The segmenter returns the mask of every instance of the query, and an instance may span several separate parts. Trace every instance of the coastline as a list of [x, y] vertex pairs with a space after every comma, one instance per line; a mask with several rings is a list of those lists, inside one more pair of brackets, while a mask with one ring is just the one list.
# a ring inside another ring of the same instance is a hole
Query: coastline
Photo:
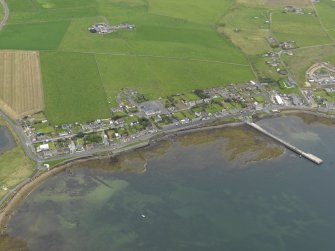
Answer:
[[[76, 164], [96, 159], [99, 160], [111, 158], [149, 147], [153, 147], [158, 143], [167, 140], [171, 138], [203, 131], [207, 131], [229, 127], [234, 127], [244, 125], [244, 122], [228, 122], [217, 125], [203, 125], [203, 127], [179, 129], [180, 130], [161, 134], [153, 137], [147, 141], [115, 150], [117, 151], [110, 151], [103, 154], [82, 157], [65, 161], [56, 165], [49, 171], [40, 173], [21, 186], [3, 205], [0, 205], [1, 209], [0, 214], [0, 234], [5, 234], [7, 224], [15, 210], [22, 204], [29, 195], [32, 192], [47, 179], [58, 174], [59, 173]], [[257, 121], [273, 117], [279, 117], [286, 114], [292, 115], [297, 114], [309, 114], [318, 117], [324, 117], [331, 119], [335, 118], [324, 114], [320, 114], [316, 112], [300, 110], [289, 110], [276, 114], [262, 114], [254, 119]]]
[[9, 197], [3, 205], [0, 205], [1, 208], [0, 213], [0, 235], [6, 233], [7, 224], [10, 219], [12, 215], [15, 211], [36, 188], [49, 178], [58, 174], [59, 173], [76, 164], [85, 162], [89, 160], [99, 160], [106, 159], [129, 153], [141, 149], [149, 147], [154, 147], [158, 143], [169, 139], [173, 137], [188, 134], [196, 133], [196, 132], [213, 130], [228, 127], [233, 127], [240, 126], [244, 124], [243, 122], [230, 122], [228, 123], [224, 123], [220, 125], [204, 125], [204, 127], [187, 129], [156, 136], [149, 141], [145, 142], [119, 149], [116, 151], [108, 152], [103, 155], [90, 156], [82, 157], [75, 159], [71, 159], [58, 164], [54, 166], [51, 170], [38, 174], [20, 187], [13, 195]]

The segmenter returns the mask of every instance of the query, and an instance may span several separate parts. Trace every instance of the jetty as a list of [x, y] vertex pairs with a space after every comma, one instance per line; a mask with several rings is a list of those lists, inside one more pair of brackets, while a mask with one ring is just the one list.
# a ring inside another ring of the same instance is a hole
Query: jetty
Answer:
[[250, 126], [260, 132], [278, 142], [283, 145], [287, 148], [301, 156], [313, 162], [314, 163], [319, 165], [323, 163], [323, 160], [314, 155], [310, 153], [307, 153], [294, 146], [287, 142], [281, 139], [269, 132], [264, 129], [260, 126], [254, 123], [250, 122], [246, 122], [246, 124]]

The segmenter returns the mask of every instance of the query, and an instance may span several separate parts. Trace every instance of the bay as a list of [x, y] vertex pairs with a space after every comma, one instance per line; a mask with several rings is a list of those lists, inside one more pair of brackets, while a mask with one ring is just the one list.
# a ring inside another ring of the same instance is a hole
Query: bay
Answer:
[[200, 133], [183, 136], [163, 142], [154, 148], [139, 151], [113, 159], [81, 163], [49, 179], [31, 193], [9, 222], [7, 232], [10, 237], [26, 242], [30, 250], [147, 250], [176, 250], [279, 251], [334, 250], [335, 242], [335, 175], [333, 147], [335, 140], [335, 126], [318, 123], [307, 123], [299, 116], [288, 116], [279, 118], [265, 119], [258, 122], [263, 127], [293, 144], [324, 159], [324, 164], [318, 166], [281, 147], [284, 154], [278, 155], [278, 151], [270, 150], [274, 156], [270, 159], [265, 149], [278, 149], [277, 144], [245, 127]]

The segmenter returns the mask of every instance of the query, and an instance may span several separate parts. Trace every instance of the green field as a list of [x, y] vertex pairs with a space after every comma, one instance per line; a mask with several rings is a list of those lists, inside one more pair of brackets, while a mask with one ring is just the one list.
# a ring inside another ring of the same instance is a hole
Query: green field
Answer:
[[15, 0], [8, 1], [9, 8], [11, 12], [10, 13], [9, 24], [29, 23], [44, 22], [59, 21], [70, 20], [74, 18], [78, 18], [94, 16], [99, 16], [99, 12], [97, 11], [96, 6], [97, 6], [94, 1], [82, 0], [81, 1], [77, 0], [63, 1], [65, 0], [58, 1], [50, 0], [33, 0], [29, 1]]
[[[21, 49], [41, 51], [41, 63], [44, 87], [46, 114], [53, 124], [91, 120], [110, 116], [109, 105], [115, 105], [115, 97], [121, 88], [128, 87], [136, 89], [152, 99], [181, 92], [185, 93], [197, 88], [202, 89], [232, 83], [244, 82], [255, 79], [250, 63], [260, 79], [270, 77], [277, 80], [278, 76], [274, 69], [266, 65], [261, 55], [271, 49], [267, 43], [266, 38], [273, 33], [280, 41], [295, 40], [299, 47], [332, 43], [333, 17], [332, 12], [334, 3], [330, 0], [326, 0], [315, 5], [321, 17], [310, 15], [282, 14], [282, 5], [290, 1], [278, 2], [270, 0], [263, 0], [250, 7], [251, 1], [247, 0], [115, 0], [8, 0], [11, 13], [8, 25], [0, 32], [0, 49]], [[112, 24], [127, 22], [137, 25], [135, 30], [121, 30], [112, 34], [102, 35], [89, 33], [87, 27], [98, 22], [106, 22]], [[313, 11], [307, 0], [293, 0], [295, 5], [310, 6], [307, 12]], [[271, 11], [273, 13], [271, 27], [269, 23]]]
[[94, 54], [65, 53], [53, 52], [43, 52], [41, 56], [42, 73], [45, 93], [45, 112], [51, 123], [56, 124], [75, 122], [91, 121], [98, 118], [109, 118], [110, 114], [105, 94], [101, 81]]
[[0, 7], [0, 20], [2, 20], [4, 16], [4, 10], [1, 4]]
[[289, 41], [296, 41], [297, 46], [301, 47], [315, 45], [332, 43], [332, 39], [328, 35], [323, 29], [318, 19], [315, 15], [311, 14], [306, 14], [302, 15], [296, 14], [289, 14], [278, 12], [272, 15], [272, 31], [276, 37], [280, 42]]
[[[277, 67], [273, 67], [267, 64], [266, 61], [270, 59], [267, 58], [264, 58], [263, 55], [252, 55], [254, 56], [250, 56], [250, 60], [255, 70], [258, 77], [261, 82], [270, 82], [279, 80], [282, 77], [277, 73], [276, 68]], [[271, 79], [273, 81], [269, 81]], [[269, 79], [269, 80], [265, 80], [268, 79]]]
[[[220, 20], [219, 25], [219, 31], [225, 34], [239, 47], [247, 54], [251, 55], [263, 53], [271, 49], [266, 39], [266, 37], [270, 36], [270, 28], [268, 23], [266, 23], [269, 19], [270, 11], [266, 9], [260, 8], [254, 8], [248, 7], [241, 5], [236, 6]], [[234, 30], [238, 29], [239, 31]]]
[[60, 21], [58, 22], [51, 22], [31, 23], [15, 25], [8, 25], [4, 27], [0, 34], [0, 49], [12, 49], [33, 50], [37, 50], [56, 49], [61, 41], [67, 29], [69, 22], [67, 21]]
[[[189, 92], [196, 88], [204, 88], [255, 79], [246, 56], [228, 39], [217, 31], [217, 23], [233, 4], [233, 0], [210, 0], [205, 2], [201, 0], [168, 1], [158, 0], [36, 0], [28, 1], [10, 0], [8, 4], [11, 11], [9, 23], [0, 34], [0, 48], [5, 49], [41, 50], [41, 63], [45, 100], [45, 112], [52, 124], [92, 120], [110, 116], [108, 101], [115, 106], [115, 97], [122, 87], [133, 87], [151, 98], [183, 92]], [[99, 22], [107, 22], [113, 24], [128, 22], [137, 25], [134, 31], [121, 30], [112, 34], [102, 35], [92, 34], [87, 31], [89, 26]]]
[[318, 12], [320, 19], [322, 23], [326, 29], [328, 33], [332, 38], [334, 41], [335, 37], [335, 17], [334, 13], [335, 5], [335, 1], [331, 0], [323, 0], [316, 4], [315, 5], [315, 6]]
[[209, 24], [213, 24], [218, 21], [229, 8], [233, 0], [228, 0], [224, 1], [220, 0], [205, 0], [207, 1], [199, 0], [172, 0], [166, 1], [158, 0], [149, 0], [149, 12], [152, 13], [164, 16], [174, 17], [196, 23]]
[[61, 44], [59, 49], [63, 51], [97, 52], [100, 53], [122, 53], [134, 55], [148, 55], [170, 57], [207, 59], [245, 64], [247, 64], [247, 61], [243, 54], [226, 39], [217, 32], [214, 27], [202, 24], [196, 24], [170, 18], [148, 14], [132, 22], [137, 24], [137, 29], [134, 31], [122, 31], [104, 36], [99, 36], [87, 32], [87, 27], [94, 23], [103, 22], [103, 18], [90, 18], [77, 20], [73, 20]]
[[[186, 92], [191, 90], [222, 85], [228, 83], [247, 82], [254, 77], [250, 71], [249, 66], [243, 66], [212, 62], [194, 61], [178, 59], [172, 59], [130, 56], [122, 56], [96, 55], [97, 59], [102, 76], [104, 87], [109, 98], [112, 102], [117, 94], [118, 90], [125, 86], [133, 88], [138, 88], [146, 97], [153, 98], [163, 97], [169, 95]], [[229, 72], [229, 74], [221, 74], [224, 72]]]

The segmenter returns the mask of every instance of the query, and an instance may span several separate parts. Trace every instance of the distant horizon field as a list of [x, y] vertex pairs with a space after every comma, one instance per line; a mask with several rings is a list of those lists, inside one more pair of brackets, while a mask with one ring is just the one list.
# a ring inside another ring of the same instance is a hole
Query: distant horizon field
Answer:
[[281, 7], [289, 5], [294, 6], [306, 8], [307, 7], [311, 8], [312, 7], [311, 2], [310, 0], [237, 0], [237, 3], [260, 7], [260, 6], [265, 7]]

